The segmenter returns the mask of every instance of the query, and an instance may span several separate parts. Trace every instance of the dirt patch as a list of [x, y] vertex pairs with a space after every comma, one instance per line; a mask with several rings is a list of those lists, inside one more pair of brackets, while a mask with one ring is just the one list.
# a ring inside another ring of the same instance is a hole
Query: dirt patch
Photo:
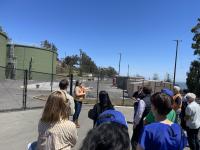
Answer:
[[[112, 100], [112, 104], [118, 106], [133, 106], [134, 102], [134, 100], [130, 99], [124, 99], [124, 102], [123, 99], [119, 100]], [[86, 98], [88, 99], [84, 99], [83, 104], [96, 104], [97, 102], [97, 100], [93, 98], [93, 99]], [[48, 97], [48, 95], [40, 95], [32, 97], [37, 100], [46, 101]]]
[[34, 96], [33, 99], [42, 100], [42, 101], [46, 101], [48, 97], [48, 95], [41, 95], [37, 96]]

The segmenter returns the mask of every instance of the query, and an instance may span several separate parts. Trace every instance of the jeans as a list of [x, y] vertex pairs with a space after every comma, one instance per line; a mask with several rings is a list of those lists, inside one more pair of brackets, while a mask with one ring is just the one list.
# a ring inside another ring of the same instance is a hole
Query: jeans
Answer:
[[74, 100], [76, 101], [74, 101], [75, 103], [75, 112], [73, 116], [73, 121], [77, 120], [80, 114], [82, 106], [82, 102]]
[[133, 130], [133, 132], [131, 140], [132, 150], [136, 150], [136, 147], [138, 143], [139, 139], [139, 138], [141, 135], [141, 131], [143, 128], [143, 119], [141, 119], [139, 123]]
[[180, 119], [181, 110], [176, 110], [176, 116], [175, 123], [176, 123], [180, 125], [181, 125], [181, 117]]
[[200, 149], [200, 145], [199, 141], [198, 136], [199, 129], [190, 129], [188, 128], [187, 130], [188, 142], [191, 149], [192, 150], [199, 150]]

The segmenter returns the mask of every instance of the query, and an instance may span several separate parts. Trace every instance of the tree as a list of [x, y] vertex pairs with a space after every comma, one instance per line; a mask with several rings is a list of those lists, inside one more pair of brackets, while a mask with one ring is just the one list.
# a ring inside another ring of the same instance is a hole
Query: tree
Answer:
[[196, 60], [195, 60], [191, 63], [190, 70], [187, 74], [187, 76], [186, 83], [189, 90], [190, 91], [194, 93], [198, 96], [200, 96], [200, 89], [199, 91], [200, 87], [200, 62]]
[[51, 50], [56, 52], [58, 50], [54, 43], [50, 44], [52, 45], [51, 49], [53, 49]]
[[105, 77], [110, 77], [110, 78], [118, 74], [117, 72], [113, 67], [109, 66], [108, 68], [106, 67], [101, 67], [99, 68], [99, 72], [101, 80]]
[[48, 40], [45, 40], [41, 42], [41, 47], [47, 49], [54, 51], [57, 51], [58, 50], [54, 43], [49, 42]]
[[109, 66], [106, 71], [106, 75], [109, 77], [113, 77], [113, 76], [117, 75], [117, 72], [113, 67]]
[[186, 83], [189, 90], [190, 91], [194, 93], [198, 96], [200, 96], [200, 89], [199, 91], [200, 87], [200, 19], [199, 17], [197, 25], [192, 28], [191, 31], [194, 35], [193, 39], [194, 43], [192, 43], [192, 49], [194, 49], [194, 55], [197, 56], [198, 59], [193, 61], [192, 63], [191, 61], [191, 64], [189, 72], [187, 72], [187, 76]]
[[[8, 35], [4, 30], [2, 26], [0, 26], [0, 32], [3, 33], [8, 36]], [[9, 38], [9, 40], [10, 40], [10, 39]]]
[[47, 40], [45, 40], [41, 42], [41, 47], [48, 49], [51, 49], [51, 43]]
[[86, 53], [82, 51], [82, 54], [80, 59], [81, 63], [80, 67], [82, 68], [80, 68], [83, 72], [90, 73], [97, 73], [98, 69], [95, 63], [91, 58], [92, 57], [89, 57]]
[[0, 32], [3, 32], [3, 29], [1, 25], [0, 28]]
[[166, 75], [164, 81], [167, 82], [172, 82], [172, 80], [169, 73], [166, 73]]
[[191, 31], [191, 32], [195, 34], [194, 35], [193, 39], [194, 43], [192, 43], [192, 47], [194, 50], [194, 55], [197, 55], [199, 58], [200, 54], [200, 19], [199, 17], [197, 25], [192, 28]]
[[151, 79], [155, 80], [159, 80], [159, 78], [158, 74], [154, 73], [153, 76], [153, 78]]
[[63, 63], [67, 65], [69, 69], [69, 75], [73, 73], [73, 67], [78, 64], [79, 57], [77, 56], [79, 55], [71, 55], [73, 56], [69, 56], [65, 57]]

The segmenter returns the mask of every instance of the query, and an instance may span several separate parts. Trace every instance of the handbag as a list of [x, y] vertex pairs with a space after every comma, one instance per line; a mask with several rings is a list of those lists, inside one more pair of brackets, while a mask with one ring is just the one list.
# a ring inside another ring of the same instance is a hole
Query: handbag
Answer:
[[94, 109], [90, 109], [88, 112], [88, 118], [92, 119], [93, 121], [95, 118], [95, 114]]

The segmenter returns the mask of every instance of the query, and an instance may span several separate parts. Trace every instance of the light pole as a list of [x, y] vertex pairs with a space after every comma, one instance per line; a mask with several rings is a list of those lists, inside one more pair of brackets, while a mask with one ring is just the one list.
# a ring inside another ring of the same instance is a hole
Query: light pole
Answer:
[[177, 58], [178, 50], [179, 42], [183, 41], [181, 40], [173, 40], [176, 41], [177, 45], [176, 43], [176, 50], [175, 59], [174, 72], [173, 83], [173, 87], [175, 84], [176, 74], [176, 70]]
[[128, 66], [128, 71], [127, 75], [129, 78], [129, 63]]
[[121, 58], [121, 53], [118, 54], [120, 55], [119, 62], [119, 70], [118, 75], [120, 75], [120, 70]]
[[79, 68], [80, 66], [80, 75], [82, 78], [82, 52], [83, 54], [82, 49], [79, 49], [80, 53]]

